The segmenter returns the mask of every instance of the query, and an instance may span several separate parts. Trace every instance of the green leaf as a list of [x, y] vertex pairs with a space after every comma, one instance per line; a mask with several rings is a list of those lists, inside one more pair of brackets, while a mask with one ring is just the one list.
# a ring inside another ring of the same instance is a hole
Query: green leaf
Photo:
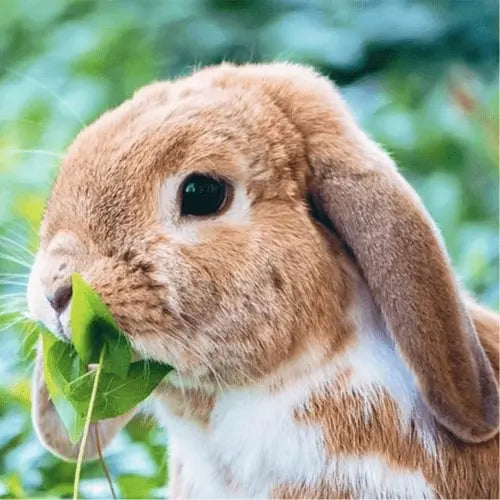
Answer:
[[71, 311], [72, 339], [74, 345], [59, 341], [42, 326], [44, 345], [44, 375], [49, 392], [72, 441], [77, 442], [81, 437], [96, 375], [95, 371], [87, 371], [87, 364], [98, 362], [98, 369], [101, 379], [95, 390], [94, 406], [92, 412], [92, 421], [119, 416], [135, 407], [148, 396], [172, 368], [166, 365], [150, 361], [139, 361], [131, 364], [131, 350], [128, 340], [121, 332], [107, 307], [87, 283], [77, 274], [72, 274], [73, 298]]
[[119, 330], [118, 332], [112, 331], [105, 338], [103, 365], [103, 372], [113, 373], [123, 379], [127, 376], [131, 361], [131, 350], [127, 339]]
[[49, 368], [53, 380], [64, 393], [69, 383], [85, 373], [84, 367], [83, 367], [74, 348], [71, 344], [59, 341], [55, 341], [48, 351], [46, 362]]
[[113, 334], [119, 335], [120, 331], [114, 319], [106, 306], [98, 295], [82, 277], [76, 273], [72, 273], [72, 286], [73, 292], [72, 296], [71, 317], [72, 341], [79, 356], [85, 364], [96, 363], [105, 344], [105, 336]]
[[[68, 436], [73, 443], [77, 443], [81, 437], [84, 425], [84, 420], [67, 399], [64, 386], [69, 367], [67, 362], [62, 354], [67, 348], [74, 351], [71, 345], [65, 343], [57, 340], [49, 331], [43, 328], [41, 333], [43, 346], [43, 375], [49, 395], [60, 418], [68, 433]], [[60, 373], [56, 360], [60, 362], [63, 367]], [[72, 363], [72, 358], [70, 357], [69, 363]]]
[[[138, 361], [131, 364], [125, 380], [112, 373], [102, 373], [92, 418], [93, 421], [114, 417], [125, 413], [136, 406], [148, 396], [162, 380], [172, 368], [163, 364], [151, 361]], [[75, 408], [81, 415], [86, 412], [95, 376], [95, 372], [90, 372], [69, 383], [68, 392], [68, 397]]]
[[111, 313], [100, 297], [79, 274], [75, 273], [72, 276], [73, 297], [71, 311], [72, 339], [79, 356], [86, 363], [95, 363], [99, 357], [101, 350], [105, 349], [103, 365], [103, 371], [113, 373], [125, 379], [131, 360], [131, 351], [126, 337], [122, 334]]

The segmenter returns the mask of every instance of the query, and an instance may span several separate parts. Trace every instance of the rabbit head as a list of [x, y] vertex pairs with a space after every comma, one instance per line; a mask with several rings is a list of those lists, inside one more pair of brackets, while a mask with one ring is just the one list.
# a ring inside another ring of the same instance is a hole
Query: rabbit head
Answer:
[[417, 196], [397, 172], [390, 158], [358, 128], [332, 84], [307, 68], [286, 64], [232, 66], [226, 64], [206, 69], [178, 81], [156, 83], [139, 90], [132, 99], [105, 114], [79, 134], [65, 156], [46, 208], [41, 230], [40, 249], [30, 278], [29, 299], [31, 313], [61, 335], [70, 336], [68, 284], [71, 272], [80, 272], [104, 299], [136, 350], [146, 357], [171, 364], [183, 375], [201, 378], [209, 384], [244, 384], [266, 375], [313, 343], [328, 353], [340, 348], [350, 333], [345, 311], [351, 296], [349, 261], [354, 261], [364, 277], [397, 347], [415, 377], [421, 396], [437, 420], [459, 438], [471, 442], [486, 440], [498, 430], [498, 390], [494, 375], [460, 296], [440, 237]]

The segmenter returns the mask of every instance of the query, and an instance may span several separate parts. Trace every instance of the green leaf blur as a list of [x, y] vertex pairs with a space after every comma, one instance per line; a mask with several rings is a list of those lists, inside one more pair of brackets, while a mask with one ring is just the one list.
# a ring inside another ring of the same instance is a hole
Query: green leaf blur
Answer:
[[[25, 285], [36, 244], [39, 223], [60, 157], [77, 132], [105, 110], [129, 97], [139, 87], [151, 81], [185, 74], [199, 66], [223, 61], [255, 61], [283, 59], [312, 64], [338, 84], [362, 126], [391, 153], [436, 220], [462, 283], [488, 306], [498, 309], [499, 292], [498, 199], [498, 26], [496, 2], [488, 0], [362, 0], [233, 0], [106, 1], [92, 0], [4, 0], [0, 22], [0, 497], [70, 497], [75, 464], [66, 463], [46, 452], [38, 442], [30, 420], [30, 378], [33, 362], [34, 328], [19, 314], [26, 310]], [[113, 442], [105, 457], [122, 496], [129, 498], [164, 498], [166, 475], [166, 436], [149, 419], [137, 416]], [[90, 499], [109, 495], [98, 463], [88, 463], [83, 469], [81, 492]]]

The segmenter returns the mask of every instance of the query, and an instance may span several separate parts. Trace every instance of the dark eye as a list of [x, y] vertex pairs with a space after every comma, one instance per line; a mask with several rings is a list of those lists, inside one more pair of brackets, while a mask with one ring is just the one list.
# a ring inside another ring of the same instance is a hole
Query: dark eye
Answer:
[[226, 196], [226, 184], [223, 182], [212, 177], [199, 174], [193, 174], [186, 179], [182, 187], [181, 196], [181, 215], [189, 215], [200, 216], [213, 214], [217, 212], [224, 203]]

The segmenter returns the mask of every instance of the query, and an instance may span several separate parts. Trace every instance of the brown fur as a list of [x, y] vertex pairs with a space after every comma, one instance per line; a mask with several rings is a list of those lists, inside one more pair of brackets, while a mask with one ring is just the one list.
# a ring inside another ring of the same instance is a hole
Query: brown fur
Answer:
[[155, 396], [162, 402], [168, 405], [169, 410], [177, 417], [196, 423], [203, 428], [207, 428], [209, 425], [211, 413], [215, 404], [215, 395], [211, 393], [198, 388], [194, 389], [178, 388], [170, 383], [161, 385], [156, 391]]
[[[42, 280], [47, 295], [69, 279], [70, 273], [77, 270], [98, 290], [137, 349], [147, 356], [174, 365], [178, 372], [209, 385], [216, 391], [226, 385], [248, 384], [273, 372], [315, 343], [325, 345], [325, 355], [332, 356], [347, 342], [350, 329], [345, 316], [353, 286], [344, 264], [353, 255], [387, 324], [396, 345], [414, 375], [425, 404], [442, 426], [441, 442], [449, 469], [444, 472], [430, 469], [425, 473], [441, 494], [482, 495], [494, 489], [495, 476], [469, 476], [471, 470], [487, 470], [497, 457], [498, 389], [492, 365], [498, 371], [498, 318], [469, 304], [483, 342], [482, 349], [436, 230], [414, 192], [396, 171], [389, 157], [357, 127], [333, 86], [308, 68], [284, 64], [235, 66], [226, 64], [202, 70], [184, 79], [150, 85], [82, 131], [68, 151], [47, 206], [41, 233], [41, 257], [46, 263]], [[164, 183], [194, 172], [214, 174], [246, 192], [251, 205], [242, 216], [219, 224], [217, 216], [195, 223], [197, 243], [182, 242], [182, 230], [188, 226], [174, 202], [168, 210], [158, 204]], [[342, 400], [343, 415], [331, 400], [317, 400], [299, 418], [322, 422], [330, 449], [378, 450], [402, 467], [427, 467], [418, 445], [406, 452], [408, 442], [400, 435], [393, 443], [375, 442], [343, 417], [358, 410], [356, 400]], [[211, 406], [195, 394], [179, 412], [207, 425]], [[386, 395], [381, 394], [378, 425], [382, 440], [387, 439], [387, 426], [396, 419]], [[334, 438], [335, 419], [345, 441]], [[332, 228], [349, 248], [345, 249], [331, 234]], [[172, 406], [176, 408], [179, 394], [172, 394]]]
[[339, 489], [327, 484], [323, 484], [312, 487], [309, 485], [288, 485], [280, 486], [274, 489], [271, 495], [271, 498], [276, 499], [338, 499], [349, 499], [356, 498], [356, 492], [352, 490]]
[[[499, 498], [499, 475], [498, 436], [484, 443], [467, 446], [450, 433], [443, 430], [439, 435], [437, 446], [439, 458], [435, 459], [425, 450], [413, 424], [406, 434], [402, 431], [396, 402], [392, 400], [388, 394], [381, 390], [377, 403], [373, 404], [370, 418], [366, 423], [366, 404], [356, 395], [343, 390], [350, 374], [346, 373], [335, 382], [335, 387], [321, 395], [315, 395], [304, 406], [297, 411], [296, 417], [300, 422], [321, 425], [324, 430], [325, 439], [329, 452], [333, 455], [345, 454], [354, 456], [377, 455], [383, 457], [391, 467], [405, 469], [409, 471], [420, 470], [439, 498]], [[335, 498], [337, 494], [335, 484], [325, 483], [321, 490], [326, 498]], [[310, 486], [297, 496], [305, 498], [310, 490]]]

